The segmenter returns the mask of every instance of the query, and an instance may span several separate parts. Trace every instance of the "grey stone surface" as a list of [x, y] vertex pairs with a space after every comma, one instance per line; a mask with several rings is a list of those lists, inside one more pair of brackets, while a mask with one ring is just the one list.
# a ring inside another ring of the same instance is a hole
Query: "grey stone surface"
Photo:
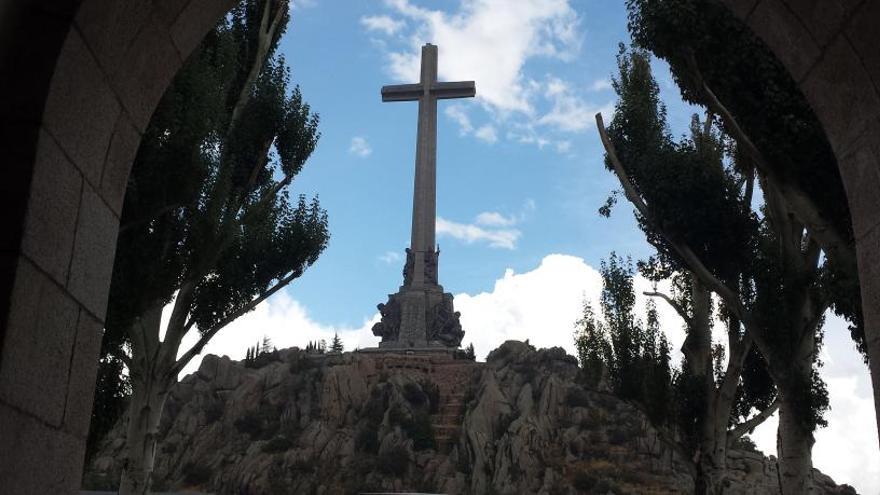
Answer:
[[877, 26], [880, 21], [880, 2], [874, 1], [865, 1], [860, 4], [861, 8], [854, 14], [846, 30], [846, 37], [857, 53], [862, 63], [872, 80], [876, 92], [880, 95], [880, 49], [878, 49], [878, 36], [869, 33], [877, 33]]
[[[873, 89], [873, 85], [860, 60], [844, 37], [839, 37], [828, 47], [822, 60], [808, 75], [801, 86], [817, 115], [822, 123], [835, 154], [839, 157], [848, 155], [852, 150], [852, 145], [867, 129], [871, 122], [880, 117], [880, 99]], [[846, 172], [842, 167], [841, 172], [846, 182]], [[854, 216], [860, 213], [853, 212]]]
[[77, 231], [68, 284], [68, 289], [92, 314], [101, 316], [105, 314], [116, 244], [119, 220], [94, 189], [87, 185], [83, 191], [79, 217], [77, 223]]
[[142, 28], [152, 10], [152, 2], [121, 2], [117, 0], [93, 0], [83, 3], [76, 16], [74, 22], [82, 34], [85, 42], [90, 48], [104, 72], [109, 76], [127, 67], [126, 52]]
[[129, 175], [141, 139], [141, 135], [131, 122], [126, 114], [122, 113], [117, 121], [105, 164], [101, 182], [101, 193], [117, 217], [121, 217], [122, 208]]
[[69, 367], [77, 328], [78, 306], [61, 288], [26, 259], [21, 259], [18, 266], [10, 314], [7, 323], [0, 363], [0, 401], [13, 406], [53, 426], [60, 427], [62, 423], [68, 389]]
[[[181, 0], [181, 3], [187, 3], [184, 9], [180, 10], [171, 28], [171, 39], [184, 60], [190, 52], [192, 52], [208, 31], [236, 4], [236, 0]], [[174, 0], [162, 0], [162, 3], [168, 3]]]
[[146, 19], [142, 28], [132, 42], [125, 54], [125, 65], [111, 75], [111, 83], [136, 127], [142, 131], [146, 128], [154, 110], [165, 90], [182, 63], [180, 53], [173, 44], [167, 28], [152, 14]]
[[0, 403], [0, 451], [0, 476], [2, 493], [12, 495], [42, 495], [71, 494], [78, 490], [81, 478], [85, 442], [49, 426], [4, 404]]
[[120, 106], [107, 83], [106, 77], [76, 30], [71, 30], [60, 55], [47, 99], [43, 119], [44, 125], [88, 181], [94, 184], [99, 184], [104, 161]]
[[28, 202], [24, 236], [21, 247], [22, 251], [61, 285], [65, 285], [72, 255], [76, 224], [83, 182], [80, 172], [66, 158], [53, 139], [44, 131], [40, 131], [40, 145], [34, 165], [33, 185]]
[[795, 80], [800, 80], [813, 65], [820, 54], [820, 50], [810, 33], [799, 23], [790, 23], [778, 24], [774, 20], [788, 12], [786, 7], [781, 0], [762, 0], [756, 7], [749, 20], [750, 27], [757, 32], [766, 32], [768, 37], [765, 41], [772, 46], [780, 46], [788, 55], [786, 66], [791, 73]]
[[[847, 172], [842, 175], [848, 198], [851, 211], [860, 212], [870, 212], [877, 206], [880, 187], [880, 158], [880, 121], [871, 127], [851, 147], [853, 151], [847, 155], [839, 158], [839, 167]], [[853, 215], [853, 229], [856, 240], [863, 237], [869, 230], [880, 224], [880, 215], [861, 215]]]
[[82, 439], [87, 438], [91, 417], [97, 371], [94, 363], [99, 359], [103, 326], [101, 322], [95, 319], [87, 312], [80, 310], [76, 335], [70, 367], [70, 376], [77, 378], [70, 381], [66, 396], [66, 401], [63, 425], [65, 431]]

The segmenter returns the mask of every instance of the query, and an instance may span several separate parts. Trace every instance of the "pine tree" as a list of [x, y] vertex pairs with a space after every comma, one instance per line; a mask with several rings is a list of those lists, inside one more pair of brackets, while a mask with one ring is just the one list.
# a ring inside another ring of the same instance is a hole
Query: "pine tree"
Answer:
[[334, 336], [331, 343], [330, 351], [336, 353], [341, 353], [344, 351], [344, 347], [343, 343], [341, 339], [338, 335], [338, 333], [334, 333]]

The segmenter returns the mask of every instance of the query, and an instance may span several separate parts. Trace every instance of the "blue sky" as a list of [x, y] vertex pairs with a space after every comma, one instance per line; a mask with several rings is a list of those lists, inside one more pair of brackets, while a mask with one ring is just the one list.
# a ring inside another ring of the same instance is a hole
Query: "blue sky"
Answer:
[[[441, 251], [441, 281], [449, 291], [472, 293], [489, 289], [507, 267], [519, 272], [536, 267], [545, 254], [560, 252], [582, 257], [593, 266], [613, 249], [641, 257], [648, 250], [629, 213], [615, 215], [609, 220], [595, 214], [616, 181], [603, 167], [601, 149], [592, 118], [601, 109], [609, 119], [614, 97], [608, 81], [614, 70], [618, 43], [627, 39], [624, 8], [617, 2], [537, 2], [561, 6], [559, 16], [532, 22], [557, 23], [575, 31], [568, 37], [535, 33], [533, 43], [550, 45], [558, 54], [534, 53], [494, 46], [523, 36], [508, 32], [488, 47], [472, 46], [465, 54], [483, 65], [500, 51], [519, 65], [514, 78], [502, 73], [488, 82], [467, 71], [470, 64], [457, 61], [462, 55], [442, 41], [468, 34], [474, 14], [450, 2], [411, 5], [436, 10], [423, 16], [445, 16], [438, 26], [393, 4], [336, 1], [296, 9], [282, 49], [308, 102], [320, 113], [322, 138], [317, 150], [295, 183], [294, 192], [319, 195], [330, 216], [332, 240], [319, 262], [291, 288], [290, 293], [307, 306], [317, 320], [351, 326], [373, 313], [384, 292], [393, 292], [400, 283], [401, 254], [409, 241], [417, 105], [413, 103], [382, 103], [378, 92], [383, 84], [417, 81], [400, 74], [408, 68], [396, 60], [401, 54], [414, 57], [423, 41], [439, 44], [439, 74], [444, 80], [476, 79], [477, 99], [441, 101], [438, 113], [438, 215], [451, 233], [459, 225], [476, 226], [487, 232], [482, 236], [437, 232]], [[481, 213], [497, 214], [495, 221], [511, 225], [480, 225], [475, 221]], [[689, 110], [680, 104], [672, 106], [669, 113], [686, 121]], [[407, 67], [418, 71], [417, 58]], [[669, 82], [665, 67], [659, 77]]]
[[[595, 301], [602, 285], [595, 267], [612, 251], [638, 259], [652, 252], [633, 221], [632, 209], [622, 199], [609, 220], [596, 213], [617, 181], [603, 166], [603, 153], [594, 124], [594, 113], [601, 111], [610, 122], [615, 96], [610, 86], [619, 42], [627, 42], [625, 2], [608, 0], [388, 0], [384, 1], [302, 0], [296, 4], [281, 50], [306, 100], [320, 116], [322, 137], [314, 154], [294, 182], [292, 194], [318, 195], [329, 214], [332, 239], [322, 257], [299, 280], [217, 335], [205, 351], [241, 359], [247, 346], [266, 334], [281, 348], [340, 333], [349, 348], [375, 344], [369, 329], [376, 320], [376, 306], [401, 285], [402, 255], [409, 242], [417, 107], [416, 103], [381, 103], [381, 85], [417, 82], [419, 47], [427, 41], [438, 45], [440, 80], [476, 80], [477, 98], [441, 101], [438, 111], [438, 242], [441, 248], [440, 283], [454, 295], [466, 334], [481, 356], [508, 338], [527, 339], [540, 346], [560, 345], [573, 352], [572, 331], [584, 296]], [[862, 493], [880, 493], [880, 464], [867, 371], [839, 319], [829, 318], [822, 358], [831, 396], [830, 427], [817, 433], [814, 464], [840, 482], [852, 483]], [[655, 61], [654, 68], [674, 134], [684, 134], [695, 109], [683, 104], [664, 63]], [[681, 320], [661, 303], [661, 322], [676, 350], [684, 338]], [[775, 419], [754, 434], [760, 448], [771, 454], [775, 448]], [[637, 279], [637, 290], [648, 289], [646, 281]]]

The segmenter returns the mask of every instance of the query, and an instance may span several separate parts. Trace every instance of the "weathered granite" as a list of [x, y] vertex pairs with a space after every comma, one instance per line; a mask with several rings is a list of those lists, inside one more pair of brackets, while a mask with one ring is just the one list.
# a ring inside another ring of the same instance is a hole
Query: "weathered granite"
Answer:
[[[510, 341], [491, 353], [486, 364], [455, 358], [449, 354], [359, 353], [312, 355], [293, 348], [262, 357], [259, 369], [226, 358], [206, 357], [198, 371], [184, 379], [172, 392], [160, 427], [156, 471], [158, 490], [194, 489], [220, 494], [305, 493], [344, 494], [366, 491], [419, 492], [459, 494], [561, 494], [594, 493], [693, 494], [695, 467], [669, 431], [654, 427], [638, 407], [608, 394], [580, 387], [576, 360], [558, 348], [537, 350], [525, 343]], [[730, 454], [730, 485], [725, 493], [733, 495], [777, 495], [776, 461], [759, 453], [733, 450]], [[89, 469], [86, 488], [111, 488], [119, 473], [124, 425], [116, 425]], [[818, 495], [855, 494], [853, 490], [814, 470]]]

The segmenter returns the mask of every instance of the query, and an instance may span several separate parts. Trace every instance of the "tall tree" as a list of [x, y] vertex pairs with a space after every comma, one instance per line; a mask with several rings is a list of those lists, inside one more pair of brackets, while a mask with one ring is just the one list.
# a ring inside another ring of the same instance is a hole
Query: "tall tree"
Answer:
[[331, 342], [330, 349], [331, 352], [342, 353], [344, 350], [344, 345], [341, 339], [338, 335], [338, 333], [334, 333], [334, 336]]
[[[666, 131], [665, 116], [647, 54], [637, 50], [628, 55], [622, 48], [619, 60], [620, 75], [614, 84], [620, 98], [612, 124], [606, 133], [600, 114], [596, 116], [599, 132], [606, 149], [606, 165], [617, 174], [627, 198], [636, 208], [640, 225], [658, 252], [660, 263], [675, 272], [689, 271], [706, 289], [718, 295], [729, 323], [729, 336], [736, 334], [743, 344], [753, 340], [763, 355], [780, 395], [779, 458], [783, 493], [803, 493], [810, 488], [812, 434], [828, 401], [814, 368], [822, 315], [829, 303], [822, 288], [828, 266], [818, 266], [817, 245], [803, 223], [795, 221], [791, 209], [783, 211], [784, 222], [777, 221], [773, 208], [786, 205], [766, 181], [760, 181], [767, 206], [763, 219], [750, 212], [750, 168], [735, 160], [728, 166], [701, 147], [698, 137], [676, 144]], [[764, 302], [774, 299], [774, 294], [784, 294], [785, 304], [773, 306]], [[738, 364], [748, 355], [748, 345], [739, 345]], [[736, 156], [739, 142], [731, 142], [731, 155]], [[702, 362], [699, 367], [704, 369], [712, 365]]]
[[[290, 202], [287, 189], [316, 146], [318, 119], [303, 100], [298, 88], [292, 88], [284, 58], [274, 53], [288, 21], [289, 11], [287, 0], [247, 0], [235, 7], [208, 36], [180, 71], [154, 113], [135, 160], [125, 200], [108, 307], [107, 334], [130, 345], [131, 355], [119, 354], [130, 370], [132, 394], [129, 410], [126, 454], [120, 494], [149, 493], [155, 452], [157, 430], [165, 399], [179, 372], [217, 332], [301, 275], [318, 257], [328, 243], [327, 216], [316, 199]], [[198, 332], [196, 345], [181, 350], [181, 341], [189, 332]], [[172, 308], [167, 324], [161, 328], [161, 310], [170, 303]]]
[[667, 61], [685, 100], [707, 108], [720, 117], [724, 130], [735, 139], [740, 152], [809, 234], [812, 241], [820, 247], [827, 261], [822, 268], [828, 302], [834, 312], [848, 320], [852, 337], [870, 365], [878, 427], [880, 432], [880, 339], [866, 340], [851, 218], [844, 187], [834, 153], [816, 116], [792, 77], [764, 43], [724, 5], [715, 0], [627, 0], [630, 31], [635, 43]]
[[634, 315], [635, 297], [633, 282], [634, 271], [631, 262], [611, 253], [610, 259], [602, 261], [600, 270], [603, 278], [603, 287], [600, 299], [601, 319], [597, 318], [588, 302], [584, 302], [584, 313], [576, 323], [575, 343], [587, 383], [594, 386], [606, 378], [616, 396], [642, 404], [652, 421], [657, 424], [664, 424], [668, 418], [672, 383], [668, 343], [660, 328], [655, 307], [650, 300], [647, 309], [647, 322], [642, 322]]

